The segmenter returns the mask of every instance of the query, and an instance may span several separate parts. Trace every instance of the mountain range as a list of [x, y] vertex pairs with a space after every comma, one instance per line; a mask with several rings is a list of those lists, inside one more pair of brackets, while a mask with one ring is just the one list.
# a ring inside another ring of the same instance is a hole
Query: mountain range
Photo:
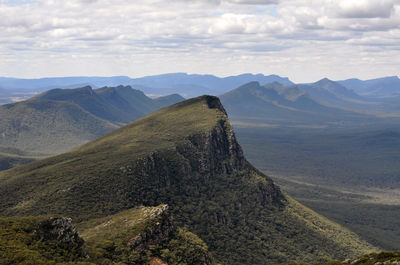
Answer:
[[289, 79], [275, 75], [271, 75], [267, 76], [260, 74], [255, 75], [251, 74], [243, 74], [235, 76], [231, 76], [222, 78], [212, 75], [204, 75], [180, 73], [173, 73], [160, 75], [141, 77], [143, 78], [130, 78], [126, 76], [102, 77], [65, 77], [55, 78], [23, 79], [0, 77], [0, 86], [6, 90], [19, 91], [32, 91], [41, 92], [55, 88], [67, 88], [87, 86], [98, 87], [110, 86], [129, 85], [148, 94], [156, 96], [162, 96], [176, 93], [188, 98], [205, 94], [209, 94], [216, 95], [224, 93], [241, 85], [253, 81], [257, 81], [264, 84], [276, 81], [282, 84], [287, 85], [293, 84]]
[[323, 81], [307, 86], [301, 85], [284, 86], [278, 83], [270, 83], [262, 86], [257, 82], [251, 82], [220, 96], [221, 100], [226, 108], [232, 120], [239, 124], [268, 125], [274, 126], [307, 124], [305, 125], [338, 125], [348, 123], [361, 122], [369, 120], [375, 120], [376, 118], [340, 108], [329, 104], [333, 101], [339, 98], [332, 92], [320, 86]]
[[[1, 235], [0, 248], [6, 248], [9, 237], [16, 238], [20, 248], [20, 258], [35, 253], [61, 261], [81, 262], [85, 250], [88, 262], [124, 262], [123, 257], [138, 264], [148, 264], [150, 260], [175, 257], [189, 252], [190, 248], [181, 248], [181, 254], [175, 252], [181, 244], [192, 244], [191, 251], [198, 254], [192, 264], [208, 264], [212, 262], [226, 264], [252, 264], [283, 263], [293, 261], [310, 263], [330, 259], [342, 259], [378, 249], [360, 239], [357, 235], [310, 210], [283, 193], [274, 182], [251, 165], [246, 159], [229, 122], [226, 112], [217, 97], [203, 96], [182, 102], [155, 112], [69, 152], [8, 170], [0, 173], [0, 217], [0, 224], [9, 232]], [[160, 215], [165, 207], [166, 203], [177, 227], [184, 227], [197, 235], [169, 231], [169, 221]], [[20, 219], [14, 216], [29, 216], [33, 215], [72, 217], [83, 239], [79, 239], [67, 219]], [[71, 231], [75, 244], [62, 244], [65, 234], [57, 231]], [[153, 217], [152, 225], [140, 225], [147, 217], [139, 215], [146, 214]], [[31, 238], [31, 244], [24, 244], [25, 237]], [[6, 258], [12, 258], [13, 251], [6, 253]], [[87, 243], [87, 248], [82, 250], [83, 240]], [[133, 232], [140, 227], [143, 232]], [[157, 209], [142, 207], [162, 207]], [[211, 258], [207, 260], [208, 251]]]

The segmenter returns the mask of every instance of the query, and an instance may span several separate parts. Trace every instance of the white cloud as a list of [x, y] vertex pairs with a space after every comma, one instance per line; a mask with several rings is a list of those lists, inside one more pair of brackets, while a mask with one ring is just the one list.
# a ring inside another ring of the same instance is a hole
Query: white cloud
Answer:
[[394, 10], [395, 1], [391, 0], [378, 0], [373, 1], [369, 0], [341, 0], [339, 4], [339, 14], [345, 17], [350, 18], [389, 18]]
[[[0, 74], [12, 76], [102, 75], [125, 74], [135, 76], [175, 71], [206, 72], [225, 75], [243, 72], [257, 72], [282, 74], [303, 81], [333, 75], [339, 76], [350, 73], [342, 69], [346, 66], [357, 71], [353, 75], [358, 76], [377, 73], [398, 74], [392, 63], [400, 63], [398, 52], [400, 48], [400, 4], [398, 0], [289, 0], [285, 1], [233, 0], [155, 0], [137, 1], [111, 0], [68, 0], [8, 1], [0, 0]], [[373, 62], [380, 68], [374, 72], [368, 62]]]

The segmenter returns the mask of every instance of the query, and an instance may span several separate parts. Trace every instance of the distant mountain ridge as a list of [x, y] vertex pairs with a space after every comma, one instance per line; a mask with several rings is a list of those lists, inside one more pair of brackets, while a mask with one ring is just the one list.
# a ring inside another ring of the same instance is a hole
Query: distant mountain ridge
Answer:
[[361, 95], [372, 97], [386, 97], [395, 95], [398, 96], [400, 95], [400, 80], [398, 76], [393, 76], [389, 77], [386, 77], [367, 80], [361, 80], [356, 78], [339, 81], [337, 82], [348, 88], [352, 89], [356, 92]]
[[[269, 123], [279, 125], [313, 124], [324, 125], [335, 123], [348, 122], [355, 119], [368, 119], [368, 117], [357, 113], [330, 106], [322, 100], [316, 100], [314, 96], [314, 90], [307, 91], [304, 87], [299, 85], [285, 86], [276, 82], [262, 86], [257, 82], [251, 82], [236, 89], [224, 94], [220, 97], [229, 114], [234, 121], [244, 121], [256, 124]], [[327, 99], [336, 98], [333, 94], [323, 88], [317, 88], [331, 96]], [[308, 86], [313, 89], [315, 87]]]
[[29, 79], [8, 78], [0, 77], [0, 87], [15, 90], [28, 90], [43, 91], [54, 88], [65, 88], [76, 87], [80, 84], [87, 84], [96, 87], [128, 85], [143, 91], [147, 94], [161, 96], [175, 93], [180, 94], [186, 97], [192, 97], [206, 94], [219, 95], [251, 81], [257, 81], [264, 84], [276, 81], [286, 85], [294, 84], [288, 78], [272, 75], [266, 76], [262, 74], [252, 75], [254, 74], [243, 74], [235, 76], [231, 76], [222, 78], [212, 75], [206, 75], [179, 73], [173, 73], [171, 74], [166, 74], [142, 77], [140, 78], [130, 78], [126, 76], [102, 77], [67, 77], [51, 78]]

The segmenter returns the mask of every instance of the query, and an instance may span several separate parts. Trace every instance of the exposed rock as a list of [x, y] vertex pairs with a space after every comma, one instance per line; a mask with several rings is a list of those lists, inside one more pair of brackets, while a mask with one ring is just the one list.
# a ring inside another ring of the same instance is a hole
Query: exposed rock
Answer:
[[81, 257], [88, 257], [84, 249], [84, 241], [79, 235], [76, 229], [72, 224], [72, 219], [63, 217], [52, 217], [40, 222], [35, 232], [38, 239], [42, 241], [47, 242], [51, 245], [55, 245], [59, 248], [62, 248], [69, 251], [72, 251]]
[[174, 231], [174, 227], [172, 223], [172, 217], [167, 213], [168, 205], [164, 205], [160, 208], [156, 208], [149, 213], [149, 219], [155, 219], [153, 224], [144, 231], [128, 241], [128, 246], [133, 250], [140, 252], [148, 248], [148, 246], [157, 244], [169, 238], [170, 234]]
[[78, 232], [72, 224], [72, 218], [57, 217], [53, 217], [39, 223], [39, 228], [36, 233], [44, 240], [56, 240], [63, 243], [82, 243], [83, 245], [83, 240], [79, 236]]

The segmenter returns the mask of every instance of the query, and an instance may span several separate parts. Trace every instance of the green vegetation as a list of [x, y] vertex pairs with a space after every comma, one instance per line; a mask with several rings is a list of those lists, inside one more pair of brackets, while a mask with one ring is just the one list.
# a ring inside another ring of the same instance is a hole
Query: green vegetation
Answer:
[[[96, 90], [86, 87], [74, 89], [56, 89], [50, 90], [26, 101], [0, 106], [0, 170], [7, 169], [16, 165], [31, 162], [32, 160], [64, 152], [101, 136], [108, 132], [158, 109], [182, 100], [178, 96], [173, 96], [158, 100], [153, 100], [145, 96], [141, 91], [135, 90], [130, 87], [118, 86], [120, 87], [107, 87]], [[13, 148], [19, 149], [17, 154], [12, 150]]]
[[[5, 216], [43, 214], [61, 214], [73, 217], [81, 226], [116, 213], [117, 220], [120, 212], [141, 205], [150, 206], [168, 204], [178, 226], [185, 226], [201, 238], [208, 246], [209, 250], [217, 262], [229, 264], [259, 264], [295, 261], [314, 262], [359, 255], [376, 249], [361, 240], [358, 236], [321, 217], [284, 196], [273, 182], [247, 162], [233, 132], [221, 103], [216, 97], [204, 96], [180, 103], [158, 111], [110, 133], [103, 137], [64, 154], [0, 173], [0, 215]], [[161, 258], [173, 260], [182, 247], [179, 242], [159, 253]], [[189, 244], [182, 246], [190, 249], [192, 245], [198, 245], [204, 250], [204, 245], [198, 243], [195, 237], [183, 230], [177, 233], [178, 238], [187, 237]], [[108, 246], [101, 244], [92, 250], [102, 254]], [[96, 235], [95, 230], [86, 230], [88, 243], [91, 235]], [[106, 233], [100, 237], [110, 237]]]
[[28, 101], [5, 105], [0, 107], [0, 118], [1, 116], [0, 130], [2, 134], [0, 138], [0, 147], [17, 148], [21, 150], [26, 154], [36, 156], [44, 156], [69, 150], [73, 146], [80, 145], [87, 141], [118, 127], [104, 120], [102, 120], [92, 115], [76, 105], [71, 103], [54, 101], [37, 100]]
[[170, 264], [211, 264], [206, 244], [194, 234], [182, 228], [174, 228], [172, 220], [166, 212], [167, 206], [161, 205], [157, 207], [141, 207], [124, 211], [116, 215], [80, 224], [82, 237], [79, 237], [75, 230], [70, 224], [68, 219], [48, 217], [22, 217], [0, 218], [0, 264], [74, 264], [78, 265], [101, 264], [149, 264], [150, 260], [157, 258]]
[[390, 124], [385, 126], [377, 124], [373, 127], [364, 127], [360, 129], [333, 129], [329, 130], [281, 127], [277, 128], [237, 126], [236, 130], [238, 138], [249, 160], [258, 168], [269, 175], [289, 194], [297, 200], [323, 215], [335, 221], [360, 235], [365, 240], [383, 249], [392, 250], [400, 248], [400, 229], [399, 180], [400, 136], [398, 128]]
[[22, 217], [14, 218], [0, 218], [0, 264], [70, 264], [72, 261], [82, 265], [87, 264], [83, 247], [83, 241], [65, 243], [57, 238], [51, 236], [51, 231], [46, 231], [50, 237], [46, 237], [41, 232], [45, 230], [46, 223], [49, 221], [49, 217]]
[[206, 244], [194, 234], [183, 228], [175, 228], [169, 215], [165, 213], [166, 205], [162, 205], [157, 207], [143, 207], [135, 208], [121, 212], [115, 215], [93, 220], [79, 225], [83, 230], [82, 235], [87, 245], [87, 250], [92, 260], [97, 264], [107, 264], [107, 262], [120, 262], [124, 264], [148, 264], [152, 258], [157, 257], [169, 264], [208, 264], [211, 262], [208, 256], [208, 249]]

